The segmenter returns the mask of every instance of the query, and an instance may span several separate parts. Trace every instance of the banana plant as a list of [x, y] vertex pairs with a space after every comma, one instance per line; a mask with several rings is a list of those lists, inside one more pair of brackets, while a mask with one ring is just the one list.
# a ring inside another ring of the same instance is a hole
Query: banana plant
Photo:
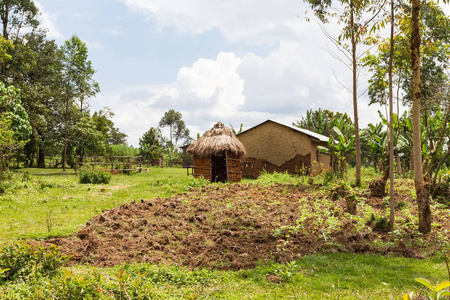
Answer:
[[355, 151], [354, 135], [350, 135], [348, 138], [344, 136], [340, 129], [335, 126], [331, 129], [336, 135], [336, 139], [330, 137], [328, 141], [329, 148], [318, 146], [318, 149], [324, 153], [327, 153], [331, 155], [333, 163], [333, 169], [335, 172], [339, 172], [342, 177], [346, 169], [348, 160], [350, 156]]
[[383, 130], [383, 123], [377, 123], [376, 125], [368, 124], [368, 128], [363, 131], [362, 138], [367, 142], [370, 147], [370, 151], [373, 157], [374, 168], [376, 171], [380, 164], [380, 158], [383, 164], [387, 160], [382, 158], [386, 157], [387, 145], [387, 132]]
[[[426, 295], [425, 294], [426, 299], [431, 300], [446, 299], [448, 298], [443, 298], [450, 296], [450, 292], [449, 292], [444, 289], [450, 286], [450, 281], [445, 281], [438, 283], [434, 286], [428, 279], [422, 278], [416, 278], [415, 281], [419, 282], [427, 288]], [[403, 299], [404, 300], [411, 300], [415, 299], [414, 292], [409, 292], [411, 293], [404, 294]]]

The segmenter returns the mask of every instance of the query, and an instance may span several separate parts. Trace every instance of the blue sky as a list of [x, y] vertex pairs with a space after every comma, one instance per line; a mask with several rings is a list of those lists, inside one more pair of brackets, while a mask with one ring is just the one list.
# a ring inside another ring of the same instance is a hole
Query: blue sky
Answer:
[[[88, 44], [89, 56], [97, 72], [95, 76], [101, 87], [101, 92], [90, 100], [91, 112], [108, 106], [115, 114], [113, 121], [120, 130], [128, 135], [128, 144], [137, 146], [140, 137], [152, 126], [156, 126], [166, 110], [173, 109], [180, 111], [193, 137], [209, 129], [218, 121], [238, 127], [242, 122], [245, 129], [270, 119], [289, 125], [303, 116], [307, 110], [320, 108], [345, 112], [353, 115], [351, 96], [339, 82], [350, 84], [351, 74], [343, 64], [332, 58], [326, 49], [327, 41], [315, 23], [305, 21], [305, 13], [308, 8], [301, 0], [229, 0], [225, 1], [209, 0], [39, 0], [37, 3], [41, 11], [42, 26], [49, 29], [49, 37], [54, 39], [60, 44], [75, 34]], [[360, 120], [362, 127], [379, 119], [376, 111], [384, 108], [367, 106], [367, 97], [361, 96], [359, 106]], [[361, 91], [368, 78], [361, 78]]]

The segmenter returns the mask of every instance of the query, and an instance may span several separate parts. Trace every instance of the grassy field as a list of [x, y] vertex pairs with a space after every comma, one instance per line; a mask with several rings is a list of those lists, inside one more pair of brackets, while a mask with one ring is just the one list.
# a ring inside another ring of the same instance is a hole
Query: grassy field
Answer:
[[173, 168], [169, 169], [151, 168], [149, 172], [132, 174], [132, 176], [124, 175], [113, 175], [110, 183], [106, 185], [84, 184], [79, 184], [77, 176], [70, 170], [64, 174], [59, 169], [22, 169], [16, 172], [23, 174], [29, 174], [30, 180], [26, 180], [13, 184], [4, 194], [0, 195], [0, 241], [3, 243], [22, 238], [42, 239], [52, 236], [67, 236], [79, 230], [89, 219], [105, 210], [136, 200], [153, 198], [158, 196], [164, 198], [185, 190], [192, 178], [187, 176], [185, 170]]
[[[424, 277], [436, 282], [445, 280], [448, 276], [443, 260], [436, 257], [421, 260], [377, 255], [358, 255], [339, 253], [316, 253], [283, 265], [275, 263], [264, 264], [250, 270], [230, 271], [219, 271], [202, 269], [188, 270], [175, 266], [159, 266], [138, 264], [124, 265], [111, 268], [96, 268], [84, 265], [63, 268], [51, 278], [36, 275], [20, 280], [2, 283], [0, 275], [0, 299], [46, 299], [49, 294], [60, 291], [59, 299], [291, 299], [400, 299], [403, 294], [421, 287], [413, 280], [418, 277]], [[49, 169], [27, 169], [16, 171], [18, 177], [31, 177], [18, 182], [3, 183], [7, 188], [0, 197], [0, 243], [4, 245], [19, 239], [44, 239], [51, 236], [67, 236], [79, 230], [89, 219], [105, 210], [140, 199], [163, 198], [186, 191], [200, 183], [187, 176], [184, 169], [166, 169], [152, 168], [149, 172], [130, 175], [114, 175], [108, 185], [80, 185], [74, 173], [61, 174], [61, 170]], [[264, 185], [284, 181], [298, 183], [301, 179], [277, 175], [268, 179], [244, 182]]]

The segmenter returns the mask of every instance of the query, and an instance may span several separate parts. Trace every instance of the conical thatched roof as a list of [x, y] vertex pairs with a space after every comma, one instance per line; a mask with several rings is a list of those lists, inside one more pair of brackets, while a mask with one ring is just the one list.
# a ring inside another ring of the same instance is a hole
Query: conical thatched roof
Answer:
[[187, 152], [194, 154], [198, 156], [203, 157], [213, 155], [217, 155], [225, 151], [230, 152], [234, 154], [239, 157], [242, 157], [246, 155], [245, 148], [243, 144], [238, 140], [231, 130], [222, 123], [218, 122], [213, 128], [205, 132], [203, 136], [194, 142], [187, 148]]

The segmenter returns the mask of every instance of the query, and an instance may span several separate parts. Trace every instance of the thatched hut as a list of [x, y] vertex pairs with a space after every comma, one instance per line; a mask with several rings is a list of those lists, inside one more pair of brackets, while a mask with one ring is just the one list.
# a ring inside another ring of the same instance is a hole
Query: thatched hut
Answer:
[[244, 145], [236, 138], [231, 129], [227, 128], [223, 123], [219, 122], [211, 129], [203, 134], [204, 135], [194, 142], [187, 148], [187, 152], [193, 154], [194, 164], [194, 177], [198, 178], [202, 176], [206, 179], [212, 182], [226, 182], [224, 181], [236, 182], [240, 181], [242, 177], [241, 166], [241, 160], [246, 154]]

